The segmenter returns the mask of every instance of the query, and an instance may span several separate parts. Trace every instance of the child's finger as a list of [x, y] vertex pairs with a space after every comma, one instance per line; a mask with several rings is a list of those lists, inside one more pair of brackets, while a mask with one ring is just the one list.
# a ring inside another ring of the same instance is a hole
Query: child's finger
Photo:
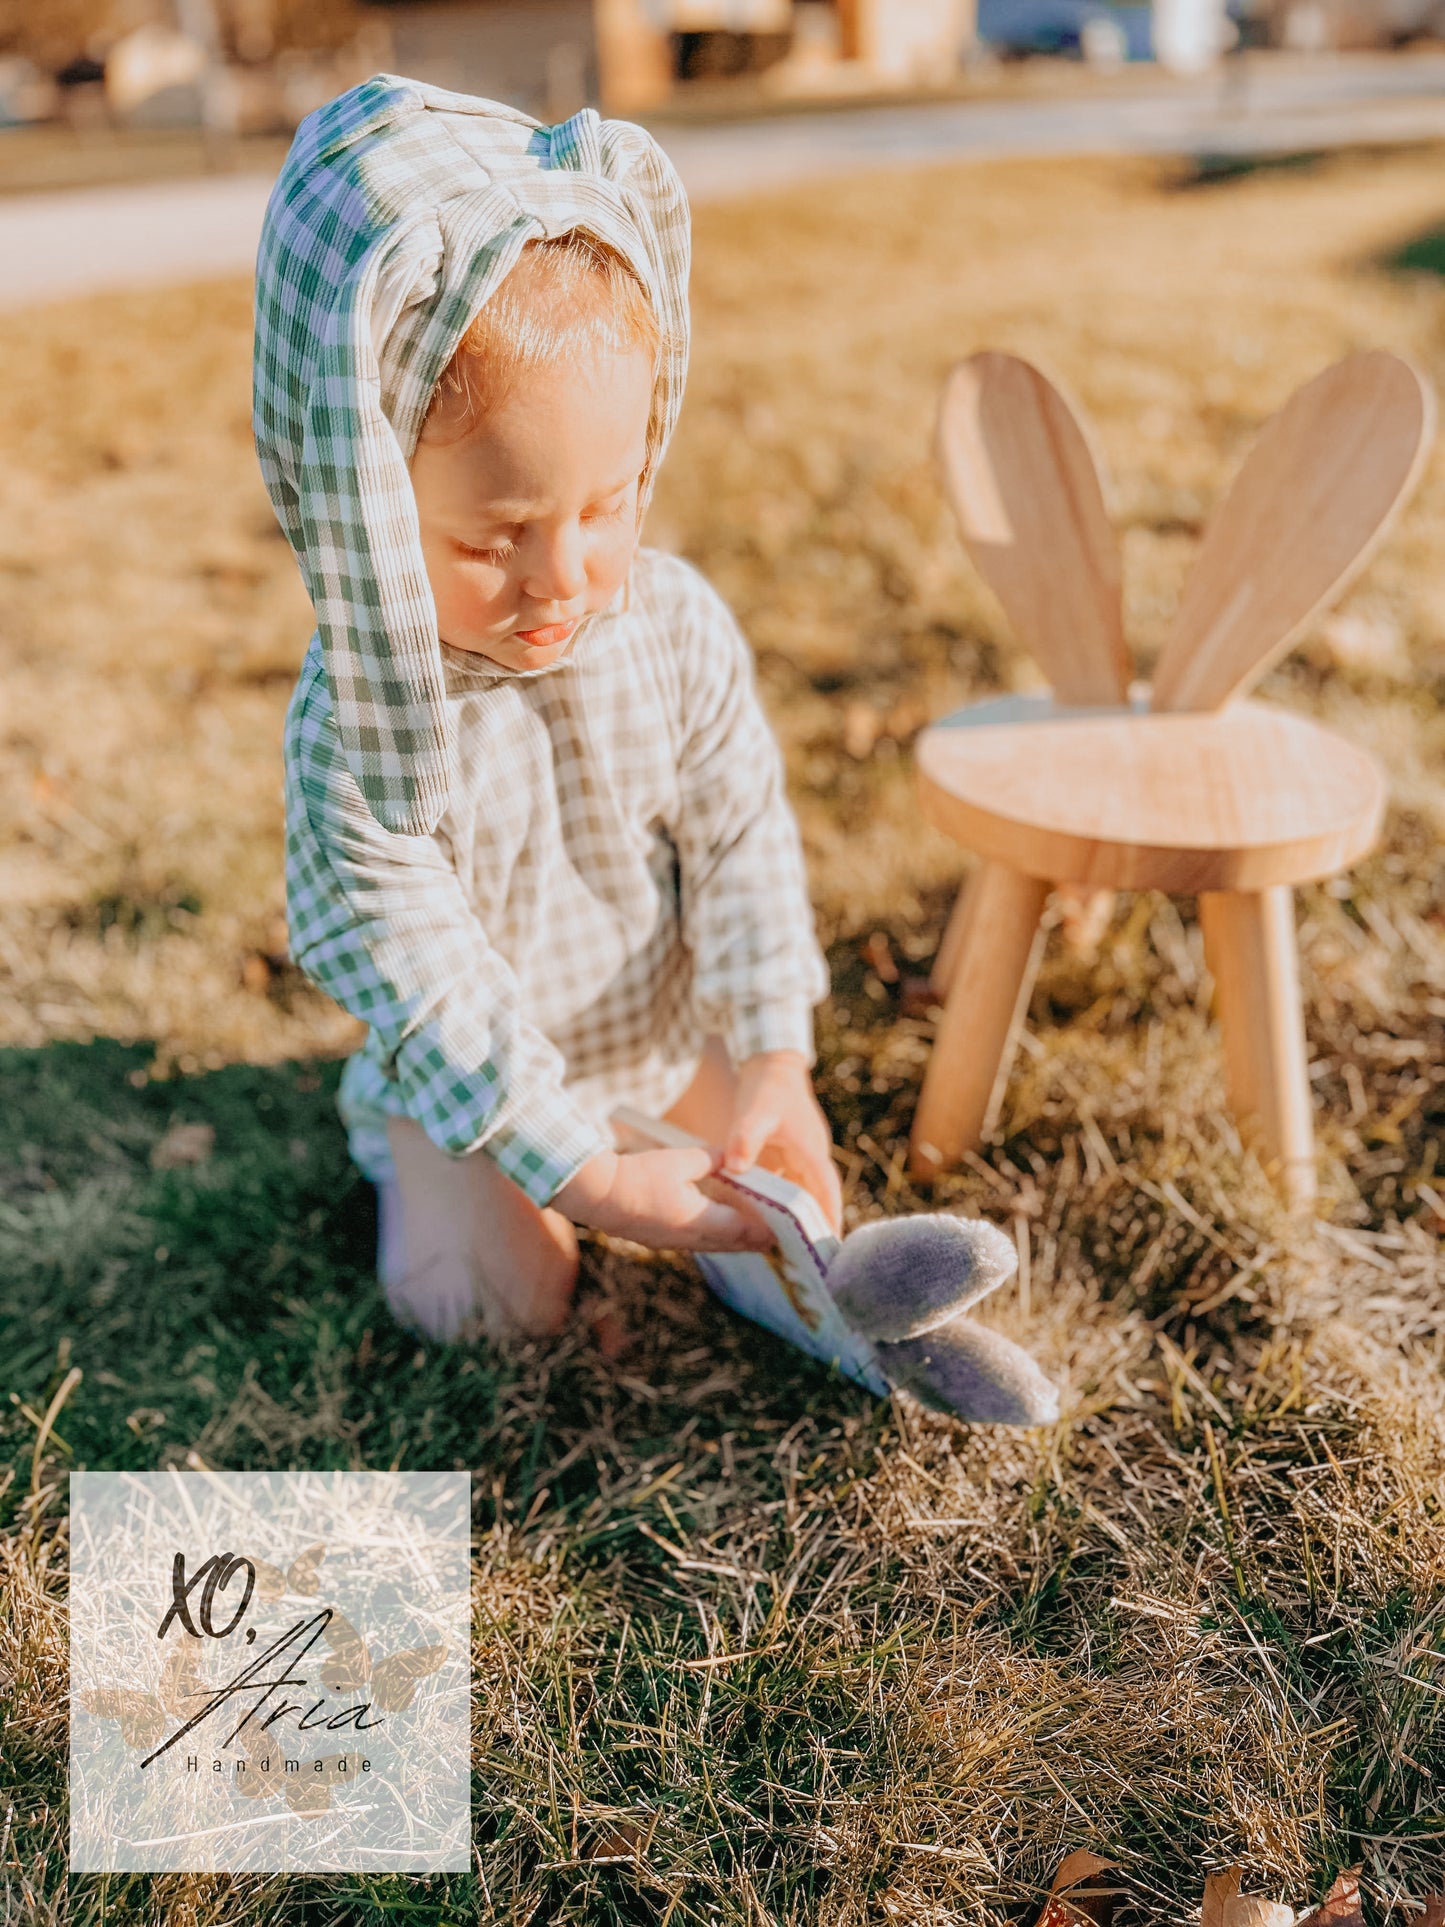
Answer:
[[841, 1183], [830, 1155], [805, 1140], [790, 1138], [778, 1148], [777, 1166], [783, 1175], [804, 1187], [818, 1202], [835, 1233], [840, 1230], [842, 1211]]
[[727, 1140], [724, 1159], [725, 1169], [740, 1173], [756, 1164], [765, 1145], [779, 1127], [780, 1109], [774, 1105], [757, 1107], [746, 1111], [734, 1121]]
[[700, 1145], [696, 1147], [669, 1148], [656, 1152], [635, 1154], [648, 1157], [666, 1159], [670, 1177], [683, 1183], [696, 1184], [711, 1176], [718, 1168], [718, 1153], [712, 1147]]
[[761, 1223], [734, 1206], [705, 1200], [686, 1226], [686, 1248], [700, 1251], [768, 1250], [773, 1242], [771, 1235]]
[[774, 1241], [773, 1233], [752, 1201], [725, 1180], [708, 1178], [697, 1186], [704, 1197], [723, 1204], [735, 1211], [757, 1232], [760, 1242], [757, 1248], [770, 1248]]
[[836, 1233], [840, 1230], [842, 1214], [842, 1196], [841, 1183], [831, 1157], [809, 1153], [804, 1162], [804, 1175], [802, 1181], [822, 1207], [832, 1229]]

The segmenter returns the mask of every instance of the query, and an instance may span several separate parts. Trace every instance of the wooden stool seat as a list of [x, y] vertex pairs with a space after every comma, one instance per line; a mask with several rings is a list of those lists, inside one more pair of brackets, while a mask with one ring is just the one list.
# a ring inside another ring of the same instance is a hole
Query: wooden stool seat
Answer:
[[922, 808], [933, 825], [980, 855], [1039, 879], [1103, 888], [1186, 893], [1255, 891], [1335, 874], [1369, 851], [1379, 830], [1386, 799], [1384, 774], [1366, 753], [1306, 718], [1247, 700], [1211, 713], [1150, 712], [1143, 707], [1069, 707], [1043, 696], [1005, 698], [964, 708], [923, 730], [915, 749]]

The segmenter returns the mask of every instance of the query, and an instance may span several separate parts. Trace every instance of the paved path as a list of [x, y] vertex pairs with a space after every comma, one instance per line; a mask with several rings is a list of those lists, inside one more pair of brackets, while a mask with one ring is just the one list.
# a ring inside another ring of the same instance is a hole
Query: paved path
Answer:
[[[904, 107], [871, 106], [719, 124], [670, 126], [658, 130], [694, 199], [701, 200], [857, 169], [957, 158], [1120, 151], [1158, 153], [1246, 155], [1445, 139], [1445, 53], [1270, 66], [1258, 57], [1208, 81], [1183, 84], [1161, 80], [1141, 89], [1049, 100], [967, 101]], [[237, 173], [189, 181], [0, 197], [0, 305], [17, 306], [103, 288], [165, 284], [247, 271], [252, 264], [270, 179]]]

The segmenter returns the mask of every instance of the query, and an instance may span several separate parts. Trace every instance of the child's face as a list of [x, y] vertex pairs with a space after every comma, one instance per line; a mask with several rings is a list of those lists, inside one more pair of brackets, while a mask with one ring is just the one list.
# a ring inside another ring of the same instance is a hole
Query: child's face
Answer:
[[419, 442], [411, 466], [424, 557], [443, 641], [515, 671], [544, 667], [566, 653], [579, 620], [606, 607], [627, 575], [638, 540], [638, 496], [653, 389], [652, 358], [642, 350], [589, 356], [578, 366], [525, 371], [473, 432], [457, 442]]

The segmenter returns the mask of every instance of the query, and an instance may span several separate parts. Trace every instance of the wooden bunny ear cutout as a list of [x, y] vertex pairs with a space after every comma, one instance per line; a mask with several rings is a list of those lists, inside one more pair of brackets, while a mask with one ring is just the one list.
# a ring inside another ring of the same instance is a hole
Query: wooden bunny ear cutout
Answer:
[[1117, 540], [1106, 508], [1100, 472], [1079, 419], [1057, 388], [1028, 362], [1002, 352], [981, 352], [956, 365], [945, 383], [939, 411], [938, 446], [949, 493], [968, 552], [1063, 703], [1079, 705], [1119, 704], [1126, 700], [1131, 667], [1123, 636], [1120, 560]]
[[1154, 677], [1151, 701], [1155, 710], [1209, 711], [1240, 695], [1290, 646], [1310, 620], [1335, 600], [1364, 566], [1420, 477], [1436, 424], [1434, 393], [1419, 371], [1394, 353], [1375, 350], [1348, 355], [1305, 386], [1267, 423], [1210, 523]]

